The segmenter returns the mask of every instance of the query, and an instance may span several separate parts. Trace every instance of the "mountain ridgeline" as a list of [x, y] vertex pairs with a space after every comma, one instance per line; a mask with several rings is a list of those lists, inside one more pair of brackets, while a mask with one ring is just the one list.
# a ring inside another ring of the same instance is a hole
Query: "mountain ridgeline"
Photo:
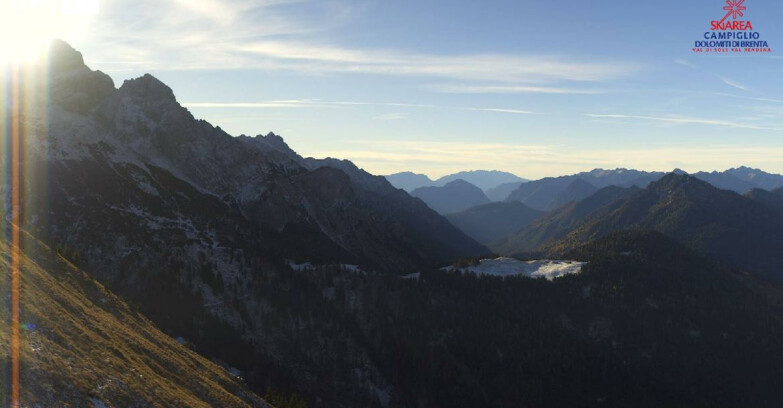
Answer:
[[[411, 192], [420, 187], [442, 187], [449, 183], [458, 180], [462, 180], [476, 186], [486, 192], [501, 185], [508, 184], [519, 184], [528, 181], [508, 172], [480, 170], [475, 170], [471, 171], [465, 171], [447, 175], [433, 181], [425, 175], [408, 172], [403, 172], [385, 176], [388, 181], [396, 187]], [[502, 201], [502, 199], [494, 200], [495, 201]]]
[[[572, 200], [577, 200], [587, 196], [583, 193], [589, 190], [588, 185], [598, 189], [610, 186], [646, 188], [651, 182], [661, 179], [667, 173], [659, 172], [649, 172], [625, 169], [605, 170], [601, 168], [590, 171], [567, 176], [546, 178], [521, 184], [504, 198], [508, 201], [519, 201], [535, 209], [551, 211]], [[693, 177], [707, 182], [718, 188], [744, 194], [755, 188], [767, 190], [783, 187], [783, 176], [745, 167], [741, 167], [719, 172], [694, 172]], [[687, 173], [676, 168], [673, 173], [682, 175]], [[581, 183], [581, 189], [573, 183]], [[573, 194], [576, 189], [580, 194]]]

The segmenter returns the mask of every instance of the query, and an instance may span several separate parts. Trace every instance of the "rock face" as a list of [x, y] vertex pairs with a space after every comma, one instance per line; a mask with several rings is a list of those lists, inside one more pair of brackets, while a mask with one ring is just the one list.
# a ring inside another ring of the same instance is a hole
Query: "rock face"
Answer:
[[[279, 136], [234, 137], [204, 121], [195, 119], [176, 99], [171, 89], [151, 75], [126, 81], [116, 90], [107, 75], [86, 68], [80, 54], [64, 43], [53, 44], [50, 70], [29, 75], [50, 75], [46, 82], [27, 77], [30, 83], [48, 84], [38, 95], [49, 95], [44, 115], [27, 115], [26, 189], [25, 227], [43, 240], [76, 256], [81, 267], [136, 306], [170, 334], [191, 340], [199, 351], [248, 371], [248, 381], [261, 392], [293, 375], [273, 363], [286, 355], [292, 360], [313, 357], [300, 349], [282, 349], [288, 341], [260, 328], [285, 322], [274, 318], [263, 288], [280, 275], [290, 272], [288, 261], [318, 264], [349, 264], [386, 273], [406, 273], [449, 263], [456, 258], [489, 252], [420, 201], [344, 161], [304, 159], [291, 150]], [[384, 386], [367, 355], [350, 351], [354, 344], [342, 349], [363, 370], [365, 383], [330, 384], [335, 393], [354, 388], [360, 397]], [[297, 381], [305, 389], [320, 377], [307, 371]]]

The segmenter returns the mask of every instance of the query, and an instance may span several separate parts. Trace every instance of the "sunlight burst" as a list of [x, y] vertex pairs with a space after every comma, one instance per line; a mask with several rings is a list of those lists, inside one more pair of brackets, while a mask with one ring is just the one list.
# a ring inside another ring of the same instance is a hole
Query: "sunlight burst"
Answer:
[[13, 63], [36, 60], [44, 53], [52, 39], [61, 38], [71, 41], [76, 41], [85, 35], [89, 20], [98, 12], [98, 0], [0, 0], [0, 64]]

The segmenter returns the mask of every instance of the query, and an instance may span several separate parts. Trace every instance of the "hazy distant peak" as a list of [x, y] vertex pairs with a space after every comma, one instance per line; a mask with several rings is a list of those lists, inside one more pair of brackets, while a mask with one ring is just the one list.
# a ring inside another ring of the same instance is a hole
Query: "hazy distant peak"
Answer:
[[628, 169], [624, 168], [606, 169], [600, 168], [596, 168], [586, 173], [588, 174], [596, 176], [602, 176], [607, 174], [618, 173], [623, 173], [629, 171]]
[[506, 183], [519, 182], [528, 181], [511, 173], [495, 170], [469, 170], [447, 175], [440, 178], [434, 181], [434, 185], [444, 185], [449, 182], [459, 179], [464, 180], [476, 186], [485, 191]]
[[456, 179], [445, 184], [444, 187], [449, 187], [453, 188], [456, 187], [465, 188], [463, 187], [470, 188], [479, 188], [474, 185], [463, 179]]
[[423, 174], [419, 174], [407, 171], [384, 176], [395, 188], [407, 190], [409, 193], [418, 188], [432, 185], [433, 181], [427, 176]]
[[429, 177], [423, 174], [416, 173], [409, 171], [402, 171], [404, 172], [400, 172], [389, 175], [392, 176], [398, 175], [413, 176], [420, 176], [425, 177], [429, 179]]

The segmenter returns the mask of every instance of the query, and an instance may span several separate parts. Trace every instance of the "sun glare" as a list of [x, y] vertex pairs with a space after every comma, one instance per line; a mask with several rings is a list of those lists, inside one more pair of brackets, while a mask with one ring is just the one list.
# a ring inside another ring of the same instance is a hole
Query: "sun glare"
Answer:
[[86, 34], [86, 30], [90, 19], [98, 12], [98, 0], [0, 0], [0, 64], [15, 63], [37, 60], [43, 55], [52, 39], [61, 38], [70, 41], [77, 41]]

